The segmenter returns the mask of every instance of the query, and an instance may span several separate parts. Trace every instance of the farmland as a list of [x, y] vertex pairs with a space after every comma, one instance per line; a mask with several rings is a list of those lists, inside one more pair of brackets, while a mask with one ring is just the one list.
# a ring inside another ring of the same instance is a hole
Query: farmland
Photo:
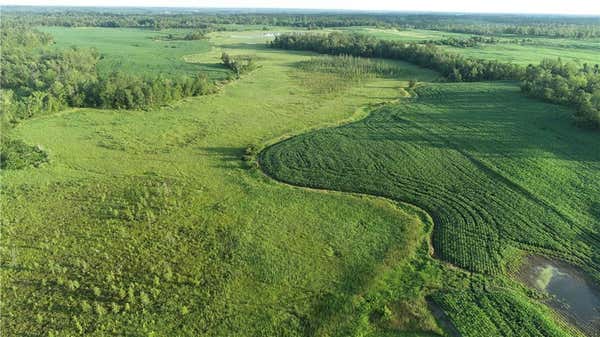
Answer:
[[[551, 295], [520, 280], [521, 264], [533, 255], [562, 262], [579, 272], [594, 292], [600, 281], [600, 184], [600, 140], [598, 130], [578, 124], [573, 116], [588, 105], [526, 95], [517, 79], [506, 80], [500, 62], [493, 81], [464, 76], [465, 83], [414, 59], [322, 55], [306, 49], [282, 49], [267, 42], [287, 34], [355, 34], [402, 43], [471, 38], [471, 34], [407, 27], [334, 26], [345, 19], [360, 23], [361, 16], [306, 17], [209, 14], [174, 14], [157, 23], [162, 14], [73, 12], [41, 15], [10, 14], [52, 37], [51, 43], [24, 44], [7, 52], [10, 67], [18, 70], [21, 54], [39, 52], [48, 72], [71, 70], [82, 82], [47, 73], [2, 89], [3, 107], [15, 106], [19, 119], [3, 113], [0, 206], [0, 331], [8, 336], [356, 336], [447, 337], [512, 336], [597, 337], [597, 321], [582, 322], [550, 304]], [[457, 52], [467, 66], [487, 64], [481, 58], [523, 66], [560, 53], [565, 59], [599, 63], [595, 38], [527, 36], [549, 48], [513, 43], [506, 34], [493, 36], [506, 42], [461, 48], [441, 44], [422, 48], [429, 53]], [[54, 78], [79, 88], [82, 98], [76, 105], [63, 91], [42, 84]], [[202, 75], [201, 90], [185, 90], [186, 79]], [[157, 93], [164, 83], [177, 94], [158, 102]], [[98, 61], [82, 67], [76, 62], [96, 56]], [[63, 68], [55, 66], [54, 57], [71, 62]], [[594, 88], [586, 97], [594, 114]], [[531, 75], [532, 88], [547, 84]], [[45, 37], [24, 29], [22, 33], [44, 41]], [[90, 97], [102, 99], [112, 104], [89, 103]], [[597, 74], [585, 67], [591, 85]], [[508, 65], [511, 77], [523, 71]], [[202, 38], [185, 40], [186, 34], [199, 34]], [[39, 96], [39, 111], [30, 108]], [[48, 110], [52, 98], [61, 103]], [[194, 29], [197, 19], [207, 23]]]
[[[558, 58], [575, 62], [595, 64], [599, 61], [600, 45], [600, 39], [575, 40], [541, 37], [523, 37], [512, 35], [502, 35], [497, 37], [499, 43], [485, 44], [468, 48], [459, 48], [445, 45], [444, 49], [471, 57], [510, 62], [523, 65], [536, 64], [546, 58]], [[323, 32], [338, 31], [358, 33], [381, 39], [397, 41], [416, 42], [436, 41], [451, 38], [461, 40], [470, 38], [475, 35], [432, 30], [408, 29], [386, 29], [371, 27], [349, 27], [337, 29], [324, 30]]]

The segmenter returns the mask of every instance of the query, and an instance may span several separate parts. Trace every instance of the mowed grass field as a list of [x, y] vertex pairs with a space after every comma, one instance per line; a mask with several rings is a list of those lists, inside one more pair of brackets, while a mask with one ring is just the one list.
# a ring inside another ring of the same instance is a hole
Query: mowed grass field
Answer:
[[[368, 105], [397, 99], [405, 79], [375, 79], [338, 86], [342, 79], [333, 74], [321, 76], [296, 69], [295, 64], [310, 58], [313, 54], [280, 52], [245, 42], [260, 38], [260, 32], [247, 32], [242, 39], [225, 32], [212, 35], [213, 50], [194, 54], [198, 61], [217, 64], [221, 51], [256, 55], [261, 68], [230, 84], [216, 95], [186, 99], [174, 105], [149, 111], [126, 111], [75, 109], [30, 120], [13, 129], [10, 135], [41, 147], [49, 154], [50, 162], [41, 168], [2, 172], [1, 229], [4, 244], [1, 249], [2, 329], [7, 335], [54, 336], [80, 335], [91, 336], [335, 336], [389, 334], [404, 336], [428, 336], [444, 334], [427, 308], [425, 294], [441, 285], [442, 266], [427, 256], [427, 241], [432, 225], [427, 215], [415, 207], [374, 197], [306, 190], [277, 183], [242, 160], [248, 146], [264, 144], [311, 128], [365, 116]], [[435, 80], [438, 75], [400, 62], [408, 79]], [[317, 88], [332, 87], [324, 94]]]

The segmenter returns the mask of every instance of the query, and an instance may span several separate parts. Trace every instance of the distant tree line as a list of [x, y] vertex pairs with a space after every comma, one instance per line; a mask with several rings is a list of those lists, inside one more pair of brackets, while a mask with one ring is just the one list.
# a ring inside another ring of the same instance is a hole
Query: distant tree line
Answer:
[[575, 116], [577, 122], [581, 125], [597, 129], [600, 128], [600, 69], [598, 64], [591, 66], [585, 63], [582, 68], [572, 63], [564, 62], [560, 60], [546, 60], [537, 66], [531, 65], [527, 67], [524, 79], [521, 86], [522, 91], [534, 97], [540, 98], [551, 102], [566, 105], [575, 106], [577, 109]]
[[162, 104], [188, 96], [203, 95], [215, 89], [204, 74], [167, 78], [163, 76], [148, 77], [124, 73], [119, 71], [103, 76], [99, 75], [96, 66], [101, 57], [96, 50], [74, 48], [56, 51], [46, 47], [53, 41], [49, 35], [33, 29], [7, 27], [3, 25], [1, 39], [3, 56], [0, 61], [0, 102], [2, 106], [2, 120], [14, 123], [37, 115], [56, 112], [68, 107], [92, 107], [126, 109], [143, 109]]
[[497, 44], [502, 42], [503, 40], [493, 37], [474, 36], [467, 38], [461, 38], [451, 37], [442, 39], [434, 40], [430, 40], [421, 42], [425, 44], [430, 44], [450, 46], [462, 48], [475, 47], [479, 46], [481, 44]]
[[459, 16], [448, 14], [386, 14], [350, 13], [338, 14], [334, 13], [320, 14], [285, 13], [233, 13], [211, 12], [199, 13], [182, 10], [166, 13], [159, 10], [140, 12], [117, 9], [110, 10], [106, 9], [51, 10], [40, 8], [3, 7], [3, 20], [12, 22], [39, 25], [76, 27], [83, 26], [108, 27], [131, 27], [161, 29], [166, 28], [187, 28], [217, 30], [227, 29], [221, 26], [231, 24], [301, 27], [315, 29], [334, 27], [373, 26], [404, 29], [409, 28], [427, 29], [478, 35], [500, 35], [541, 36], [571, 38], [583, 38], [600, 37], [600, 20], [596, 17], [527, 16], [519, 15], [482, 15], [472, 14]]
[[523, 67], [514, 64], [488, 60], [467, 58], [458, 54], [445, 51], [438, 47], [430, 44], [408, 43], [397, 41], [382, 40], [359, 34], [347, 34], [335, 32], [328, 34], [303, 34], [295, 33], [278, 35], [270, 44], [271, 47], [295, 50], [308, 50], [326, 54], [341, 55], [348, 55], [364, 57], [379, 57], [406, 61], [438, 71], [449, 80], [454, 81], [512, 80], [516, 80], [522, 78], [524, 71]]

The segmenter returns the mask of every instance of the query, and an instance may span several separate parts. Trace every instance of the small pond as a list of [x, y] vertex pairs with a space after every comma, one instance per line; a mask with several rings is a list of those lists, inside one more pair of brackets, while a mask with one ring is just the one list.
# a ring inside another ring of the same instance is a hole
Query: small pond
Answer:
[[521, 268], [519, 277], [528, 285], [541, 291], [548, 293], [552, 297], [546, 302], [552, 307], [588, 335], [595, 337], [600, 336], [600, 290], [598, 286], [593, 284], [583, 273], [572, 266], [563, 262], [551, 260], [540, 256], [529, 256]]

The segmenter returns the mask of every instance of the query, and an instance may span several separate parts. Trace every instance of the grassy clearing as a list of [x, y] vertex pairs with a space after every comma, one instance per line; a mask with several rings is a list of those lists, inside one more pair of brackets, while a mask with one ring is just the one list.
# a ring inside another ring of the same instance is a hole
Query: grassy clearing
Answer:
[[[407, 321], [390, 323], [395, 315], [423, 304], [422, 285], [438, 283], [439, 266], [431, 261], [415, 265], [410, 259], [422, 250], [430, 225], [423, 213], [412, 207], [371, 197], [318, 192], [284, 186], [249, 168], [242, 158], [247, 147], [302, 130], [347, 118], [364, 105], [396, 99], [403, 80], [374, 78], [329, 94], [318, 93], [306, 81], [306, 73], [293, 67], [313, 54], [272, 51], [231, 37], [229, 33], [213, 34], [214, 50], [195, 54], [199, 62], [218, 58], [221, 53], [255, 55], [261, 68], [225, 87], [220, 94], [187, 99], [168, 107], [147, 111], [125, 111], [76, 109], [28, 120], [11, 131], [11, 136], [45, 148], [51, 161], [40, 168], [2, 172], [1, 231], [4, 244], [1, 249], [2, 330], [11, 335], [41, 335], [216, 336], [285, 336], [344, 335], [416, 328], [440, 332], [427, 310], [420, 310]], [[402, 303], [385, 319], [369, 320], [374, 312], [385, 312], [384, 305], [402, 293]], [[432, 73], [404, 64], [425, 79], [434, 78]], [[242, 34], [260, 36], [260, 31]], [[415, 274], [415, 269], [432, 271]], [[411, 336], [431, 336], [415, 332]]]
[[194, 30], [177, 30], [173, 29], [158, 31], [139, 29], [121, 29], [90, 27], [80, 28], [50, 27], [39, 27], [40, 30], [52, 34], [55, 42], [54, 48], [68, 48], [74, 46], [81, 48], [94, 48], [98, 50], [103, 58], [98, 65], [99, 71], [105, 74], [115, 70], [128, 71], [137, 74], [144, 74], [154, 76], [160, 73], [171, 75], [193, 75], [201, 71], [208, 71], [215, 78], [221, 78], [226, 76], [226, 69], [220, 66], [218, 59], [202, 64], [193, 64], [185, 61], [185, 55], [197, 54], [208, 52], [212, 49], [208, 40], [196, 40], [192, 41], [178, 40], [168, 40], [164, 38], [169, 34], [181, 35]]

